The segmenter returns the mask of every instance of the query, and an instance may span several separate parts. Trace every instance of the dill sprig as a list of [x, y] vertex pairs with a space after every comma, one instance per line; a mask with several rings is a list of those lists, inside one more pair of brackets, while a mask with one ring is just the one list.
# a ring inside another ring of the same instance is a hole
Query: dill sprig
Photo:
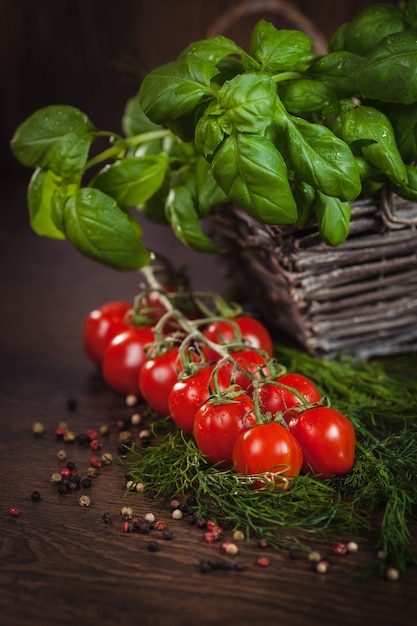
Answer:
[[348, 474], [320, 481], [312, 476], [298, 476], [288, 492], [271, 487], [261, 490], [250, 489], [250, 479], [236, 474], [231, 470], [221, 470], [210, 465], [199, 451], [193, 439], [174, 427], [156, 438], [156, 444], [146, 448], [132, 446], [126, 459], [130, 472], [135, 480], [144, 482], [159, 497], [169, 498], [181, 494], [194, 493], [200, 514], [225, 522], [234, 528], [243, 529], [247, 536], [263, 537], [272, 545], [278, 547], [298, 546], [307, 549], [312, 542], [326, 541], [343, 533], [371, 531], [376, 535], [375, 548], [384, 552], [386, 558], [377, 560], [361, 573], [366, 576], [374, 574], [384, 575], [390, 566], [404, 572], [409, 564], [417, 564], [417, 558], [411, 547], [410, 522], [415, 519], [417, 499], [417, 377], [409, 372], [415, 372], [416, 356], [361, 362], [346, 358], [339, 361], [322, 361], [293, 348], [278, 348], [275, 357], [288, 371], [299, 372], [312, 379], [331, 402], [332, 406], [348, 415], [356, 430], [357, 442], [354, 467]]
[[156, 441], [157, 445], [145, 448], [131, 447], [128, 457], [131, 475], [134, 481], [143, 481], [156, 497], [165, 498], [192, 493], [196, 498], [198, 510], [203, 516], [214, 519], [229, 527], [242, 529], [247, 537], [254, 536], [267, 539], [269, 544], [278, 547], [296, 547], [308, 549], [312, 541], [328, 541], [335, 531], [364, 529], [369, 527], [368, 520], [346, 499], [342, 498], [334, 486], [310, 476], [300, 476], [295, 479], [290, 489], [286, 491], [274, 488], [272, 483], [261, 490], [249, 488], [254, 479], [237, 474], [231, 469], [219, 469], [208, 463], [197, 447], [193, 439], [182, 431], [176, 430], [163, 435]]

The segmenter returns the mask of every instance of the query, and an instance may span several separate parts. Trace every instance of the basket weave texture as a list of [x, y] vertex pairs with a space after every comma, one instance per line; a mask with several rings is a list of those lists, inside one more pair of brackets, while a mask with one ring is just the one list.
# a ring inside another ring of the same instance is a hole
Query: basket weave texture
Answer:
[[359, 359], [411, 352], [417, 350], [417, 204], [407, 202], [394, 195], [383, 192], [379, 198], [369, 198], [353, 202], [350, 233], [346, 241], [336, 248], [330, 247], [321, 240], [315, 223], [301, 230], [260, 224], [238, 208], [233, 207], [215, 216], [212, 224], [215, 238], [228, 249], [227, 257], [233, 272], [266, 321], [275, 329], [291, 337], [310, 354], [322, 358], [334, 358], [344, 352], [354, 353]]

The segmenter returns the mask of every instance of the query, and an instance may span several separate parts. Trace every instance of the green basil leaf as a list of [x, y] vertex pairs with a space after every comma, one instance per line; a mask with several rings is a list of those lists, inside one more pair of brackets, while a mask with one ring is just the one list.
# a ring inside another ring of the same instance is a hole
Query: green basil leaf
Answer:
[[386, 35], [405, 30], [403, 11], [398, 6], [390, 5], [387, 3], [378, 3], [374, 5], [366, 8], [358, 14], [350, 21], [341, 25], [335, 32], [328, 43], [328, 51], [331, 52], [339, 50], [345, 50], [363, 56]]
[[402, 7], [404, 20], [405, 20], [407, 27], [412, 28], [417, 28], [417, 4], [416, 0], [408, 0]]
[[205, 112], [196, 125], [195, 136], [195, 144], [198, 152], [205, 157], [211, 156], [215, 151], [223, 140], [225, 135], [225, 133], [220, 123], [221, 116], [223, 115], [223, 111], [219, 106], [217, 101], [213, 101], [207, 108]]
[[351, 208], [349, 202], [343, 202], [338, 198], [330, 197], [318, 191], [316, 197], [315, 211], [318, 222], [319, 231], [321, 236], [327, 244], [335, 247], [344, 242], [349, 233]]
[[318, 189], [324, 194], [337, 197], [343, 200], [352, 200], [360, 194], [361, 188], [361, 182], [358, 168], [351, 150], [345, 142], [334, 135], [330, 129], [320, 124], [311, 123], [297, 117], [289, 117], [286, 130], [286, 144], [290, 160], [297, 177]]
[[198, 199], [198, 214], [205, 216], [210, 214], [213, 207], [226, 202], [227, 198], [224, 192], [219, 186], [213, 175], [211, 167], [207, 160], [200, 156], [197, 160], [195, 173], [197, 197]]
[[406, 168], [397, 147], [393, 129], [387, 116], [373, 107], [363, 106], [355, 106], [343, 114], [342, 138], [353, 148], [355, 143], [359, 143], [361, 152], [368, 161], [376, 166], [389, 178], [398, 183], [406, 180]]
[[95, 128], [86, 115], [73, 107], [62, 105], [55, 105], [40, 109], [28, 118], [17, 128], [11, 141], [11, 148], [14, 155], [23, 165], [35, 168], [49, 169], [64, 178], [69, 178], [79, 173], [84, 167], [86, 163]]
[[218, 105], [224, 110], [224, 114], [219, 117], [219, 124], [225, 133], [230, 134], [235, 131], [245, 133], [263, 134], [265, 130], [272, 122], [275, 108], [276, 89], [274, 81], [265, 74], [253, 73], [247, 73], [237, 76], [224, 84], [220, 89], [217, 95]]
[[167, 199], [165, 210], [167, 219], [177, 237], [187, 246], [201, 252], [210, 253], [215, 253], [220, 251], [203, 231], [200, 222], [199, 217], [194, 205], [194, 200], [192, 194], [188, 188], [182, 184], [171, 189]]
[[91, 181], [91, 186], [99, 189], [114, 199], [121, 208], [137, 207], [147, 201], [163, 183], [169, 163], [167, 155], [161, 153], [157, 155], [150, 155], [142, 157], [128, 157], [107, 166]]
[[67, 200], [64, 207], [64, 220], [66, 233], [73, 246], [86, 257], [118, 270], [129, 271], [137, 270], [150, 262], [151, 256], [139, 240], [137, 226], [133, 225], [130, 217], [120, 209], [114, 200], [99, 190], [92, 188], [82, 188]]
[[221, 35], [219, 35], [212, 38], [196, 41], [185, 48], [179, 55], [178, 59], [182, 59], [190, 56], [198, 58], [216, 65], [224, 58], [231, 55], [240, 55], [243, 49], [232, 40]]
[[410, 105], [388, 105], [386, 112], [392, 124], [398, 149], [403, 159], [406, 163], [411, 163], [417, 160], [417, 103]]
[[375, 46], [369, 52], [364, 59], [362, 66], [358, 68], [357, 83], [361, 96], [386, 102], [409, 104], [417, 102], [417, 30], [412, 30], [391, 34], [385, 37]]
[[314, 41], [303, 32], [295, 30], [277, 30], [273, 24], [264, 20], [260, 20], [255, 26], [252, 32], [250, 42], [250, 55], [260, 63], [263, 70], [267, 70], [272, 73], [299, 68], [304, 68], [312, 56], [311, 48]]
[[319, 58], [313, 62], [307, 72], [309, 76], [324, 83], [340, 97], [350, 97], [358, 93], [357, 80], [357, 75], [363, 63], [363, 58], [350, 52], [344, 51], [329, 53]]
[[407, 165], [407, 181], [401, 184], [397, 184], [391, 181], [389, 184], [390, 189], [403, 198], [409, 200], [413, 202], [417, 202], [417, 170], [416, 166], [412, 165]]
[[159, 125], [153, 123], [145, 114], [140, 103], [138, 94], [127, 101], [122, 119], [122, 127], [123, 131], [127, 137], [149, 132], [159, 129]]
[[192, 57], [188, 57], [165, 64], [157, 68], [146, 75], [141, 85], [139, 93], [139, 102], [146, 116], [157, 124], [167, 124], [177, 119], [190, 114], [198, 105], [204, 96], [212, 95], [210, 85], [211, 80], [218, 72], [216, 66], [211, 62]]
[[28, 204], [31, 227], [38, 235], [56, 239], [65, 239], [65, 234], [62, 230], [58, 228], [52, 216], [52, 200], [55, 192], [62, 184], [62, 179], [60, 178], [50, 170], [45, 170], [37, 169], [32, 176], [28, 189]]
[[168, 172], [161, 186], [140, 208], [141, 212], [151, 221], [158, 223], [168, 224], [165, 213], [165, 207], [170, 188], [171, 177]]
[[285, 161], [272, 142], [264, 137], [238, 134], [227, 138], [221, 145], [213, 157], [212, 170], [215, 179], [230, 201], [244, 209], [257, 220], [261, 222], [276, 224], [294, 223], [297, 218], [297, 209], [288, 180], [288, 174]]
[[297, 228], [302, 228], [312, 215], [316, 196], [316, 190], [310, 185], [304, 182], [305, 181], [292, 180], [291, 185], [292, 191], [297, 205], [298, 213], [296, 224]]
[[336, 100], [336, 96], [332, 89], [327, 85], [317, 80], [307, 78], [278, 84], [278, 93], [287, 111], [294, 115], [300, 115], [302, 118], [311, 113], [318, 112], [322, 110]]

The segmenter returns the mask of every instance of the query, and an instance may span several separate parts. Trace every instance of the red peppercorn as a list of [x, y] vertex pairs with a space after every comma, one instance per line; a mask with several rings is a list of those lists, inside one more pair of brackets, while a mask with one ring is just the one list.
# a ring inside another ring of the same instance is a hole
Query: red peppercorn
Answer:
[[209, 531], [205, 533], [204, 537], [206, 542], [209, 544], [214, 543], [212, 542], [216, 541], [216, 537], [214, 533], [210, 531]]
[[154, 524], [154, 528], [161, 531], [165, 530], [167, 526], [166, 527], [166, 523], [162, 520], [157, 520]]
[[333, 554], [338, 556], [342, 556], [346, 554], [348, 550], [346, 545], [343, 543], [339, 542], [333, 547], [332, 552]]
[[257, 559], [257, 564], [262, 567], [268, 567], [270, 564], [270, 562], [268, 558], [266, 557], [261, 557]]
[[90, 441], [95, 440], [99, 438], [99, 432], [95, 429], [91, 429], [93, 428], [86, 430], [85, 434]]
[[90, 466], [96, 468], [100, 468], [101, 466], [101, 462], [100, 458], [94, 456], [90, 458]]
[[55, 430], [55, 435], [60, 438], [62, 438], [66, 433], [67, 435], [68, 430], [67, 428], [57, 427]]
[[92, 450], [96, 451], [100, 450], [103, 446], [103, 445], [98, 439], [94, 439], [92, 440], [91, 440], [89, 445]]
[[61, 469], [59, 473], [63, 479], [69, 479], [71, 475], [71, 470], [66, 467], [65, 467]]
[[19, 508], [15, 507], [10, 507], [8, 511], [10, 516], [15, 517], [16, 517], [21, 514]]
[[131, 532], [132, 528], [132, 524], [128, 521], [126, 520], [122, 522], [122, 531], [125, 533]]

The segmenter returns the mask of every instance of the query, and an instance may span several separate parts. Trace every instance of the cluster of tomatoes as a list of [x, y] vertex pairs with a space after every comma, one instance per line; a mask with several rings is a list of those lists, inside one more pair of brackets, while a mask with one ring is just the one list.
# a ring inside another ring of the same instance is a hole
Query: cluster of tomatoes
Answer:
[[125, 395], [133, 394], [144, 400], [155, 412], [164, 417], [170, 416], [177, 426], [193, 437], [203, 455], [219, 468], [233, 468], [237, 473], [253, 477], [252, 486], [257, 488], [271, 483], [285, 490], [300, 472], [311, 473], [323, 478], [348, 472], [353, 467], [355, 446], [355, 431], [350, 421], [345, 415], [330, 407], [312, 381], [300, 373], [288, 373], [273, 359], [273, 343], [267, 328], [258, 320], [241, 312], [231, 319], [186, 314], [175, 308], [167, 311], [165, 293], [149, 291], [134, 308], [131, 303], [117, 301], [108, 303], [89, 313], [84, 326], [84, 347], [88, 356], [101, 370], [104, 378], [110, 387]]

